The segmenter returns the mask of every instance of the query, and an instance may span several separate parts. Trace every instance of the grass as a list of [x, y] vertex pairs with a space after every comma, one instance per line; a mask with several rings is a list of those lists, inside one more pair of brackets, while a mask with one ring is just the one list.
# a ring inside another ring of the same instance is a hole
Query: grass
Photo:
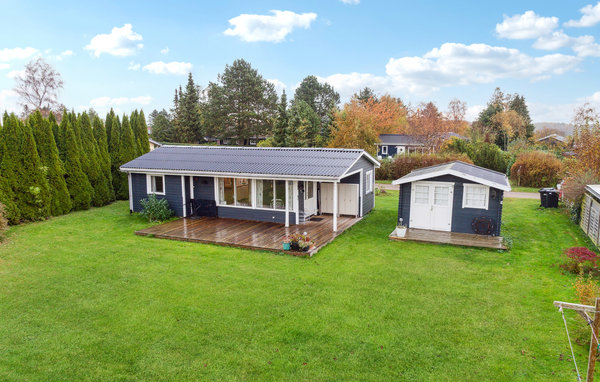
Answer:
[[[77, 381], [102, 380], [304, 380], [511, 381], [528, 380], [566, 380], [574, 378], [562, 320], [552, 305], [553, 300], [573, 301], [572, 276], [562, 274], [556, 265], [564, 247], [590, 244], [560, 210], [539, 210], [535, 200], [505, 199], [505, 232], [515, 240], [511, 252], [392, 241], [386, 239], [396, 223], [397, 192], [377, 198], [376, 210], [310, 259], [223, 247], [139, 237], [132, 233], [149, 225], [136, 216], [129, 215], [127, 203], [119, 203], [10, 229], [8, 243], [0, 246], [0, 381], [47, 380]], [[578, 361], [585, 369], [587, 348], [576, 346]], [[574, 314], [568, 312], [569, 326], [575, 326]]]
[[519, 192], [525, 192], [538, 193], [540, 188], [541, 187], [527, 187], [517, 186], [515, 182], [511, 181], [511, 186], [512, 190], [510, 191]]
[[387, 184], [391, 184], [392, 182], [392, 180], [381, 180], [377, 179], [376, 182], [376, 183]]

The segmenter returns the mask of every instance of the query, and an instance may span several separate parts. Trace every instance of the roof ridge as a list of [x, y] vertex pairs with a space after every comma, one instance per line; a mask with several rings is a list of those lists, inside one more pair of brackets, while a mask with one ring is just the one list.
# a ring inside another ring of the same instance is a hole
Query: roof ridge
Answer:
[[160, 147], [165, 148], [179, 148], [202, 149], [214, 149], [247, 150], [270, 150], [293, 151], [298, 151], [302, 150], [309, 151], [329, 151], [333, 152], [338, 151], [357, 152], [364, 152], [364, 149], [344, 148], [332, 148], [310, 147], [259, 147], [237, 146], [213, 146], [191, 145], [181, 145], [165, 144]]

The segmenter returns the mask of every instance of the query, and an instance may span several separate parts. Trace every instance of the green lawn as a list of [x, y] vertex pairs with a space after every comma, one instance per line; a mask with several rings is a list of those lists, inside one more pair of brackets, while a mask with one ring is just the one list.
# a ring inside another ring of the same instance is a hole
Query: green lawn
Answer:
[[[10, 229], [8, 244], [0, 246], [0, 380], [229, 380], [358, 380], [457, 381], [574, 380], [563, 324], [552, 303], [554, 299], [573, 301], [572, 277], [562, 274], [556, 265], [563, 247], [588, 244], [579, 230], [559, 210], [539, 210], [536, 200], [505, 199], [505, 232], [514, 238], [514, 248], [509, 252], [389, 241], [386, 236], [395, 228], [397, 192], [377, 199], [376, 210], [310, 259], [268, 253], [134, 236], [133, 231], [149, 225], [136, 216], [129, 216], [126, 202]], [[580, 368], [585, 369], [586, 347], [576, 346]], [[569, 323], [573, 327], [576, 318], [569, 312]]]

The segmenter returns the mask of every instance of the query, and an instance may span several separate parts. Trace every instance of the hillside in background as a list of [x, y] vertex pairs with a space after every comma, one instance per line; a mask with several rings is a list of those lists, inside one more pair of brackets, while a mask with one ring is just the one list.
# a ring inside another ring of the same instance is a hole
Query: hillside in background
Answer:
[[574, 126], [573, 125], [569, 123], [551, 122], [536, 122], [538, 123], [534, 123], [535, 129], [538, 130], [545, 128], [554, 129], [561, 131], [565, 136], [570, 135], [572, 134]]

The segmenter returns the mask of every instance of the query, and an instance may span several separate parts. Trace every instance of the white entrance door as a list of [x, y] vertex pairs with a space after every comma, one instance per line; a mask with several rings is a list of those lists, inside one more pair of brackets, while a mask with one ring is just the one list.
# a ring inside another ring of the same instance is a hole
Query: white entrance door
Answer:
[[312, 181], [304, 181], [304, 210], [305, 216], [309, 216], [317, 214], [317, 183]]
[[[338, 183], [338, 213], [341, 215], [351, 215], [358, 216], [359, 212], [359, 184], [352, 184]], [[324, 213], [333, 213], [333, 183], [321, 183], [321, 211]]]
[[453, 194], [453, 184], [442, 182], [412, 182], [411, 192], [410, 227], [415, 228], [445, 231], [450, 231], [451, 227]]

